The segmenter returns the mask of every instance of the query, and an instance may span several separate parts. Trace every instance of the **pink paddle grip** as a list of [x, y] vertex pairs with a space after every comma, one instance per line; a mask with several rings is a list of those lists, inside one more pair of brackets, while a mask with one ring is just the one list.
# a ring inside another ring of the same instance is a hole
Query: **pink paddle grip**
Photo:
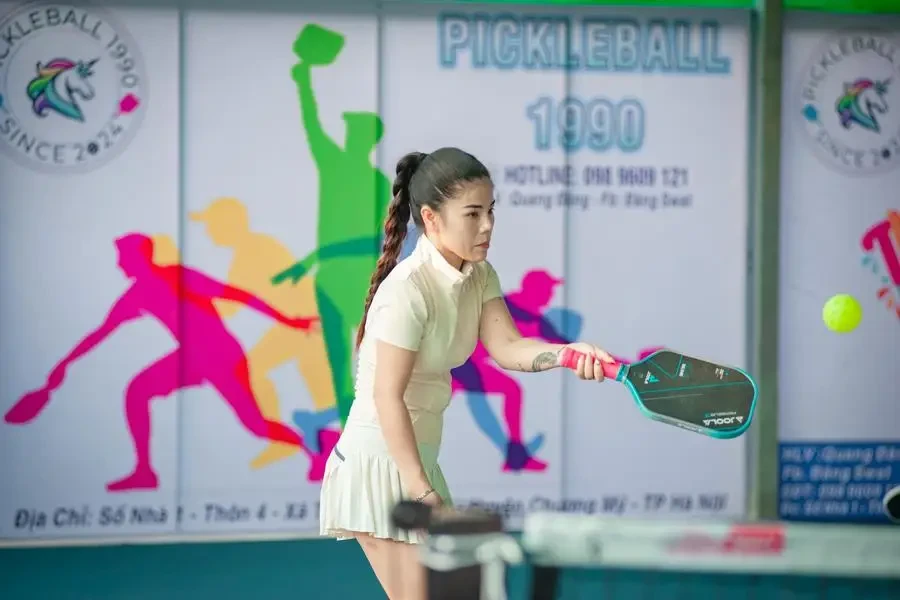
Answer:
[[[576, 370], [579, 358], [586, 356], [582, 353], [565, 347], [560, 354], [560, 365], [565, 368]], [[617, 362], [608, 363], [601, 360], [604, 377], [612, 379], [616, 379], [621, 365]]]

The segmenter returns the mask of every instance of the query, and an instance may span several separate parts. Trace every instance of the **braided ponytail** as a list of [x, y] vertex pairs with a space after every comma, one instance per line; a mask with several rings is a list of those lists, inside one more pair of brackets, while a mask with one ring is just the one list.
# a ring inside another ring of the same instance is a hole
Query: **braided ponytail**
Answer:
[[384, 239], [382, 252], [372, 276], [362, 319], [357, 331], [356, 345], [358, 349], [363, 339], [367, 315], [377, 289], [396, 265], [406, 236], [411, 213], [412, 203], [409, 190], [411, 178], [427, 155], [420, 152], [413, 152], [406, 155], [398, 162], [392, 190], [393, 198], [389, 206], [384, 225]]

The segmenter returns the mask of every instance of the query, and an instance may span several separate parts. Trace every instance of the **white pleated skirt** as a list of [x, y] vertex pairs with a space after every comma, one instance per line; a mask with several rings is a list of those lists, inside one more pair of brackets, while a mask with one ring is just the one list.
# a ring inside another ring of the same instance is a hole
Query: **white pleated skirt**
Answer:
[[[391, 512], [398, 502], [408, 498], [402, 486], [399, 469], [389, 453], [381, 429], [376, 425], [349, 421], [327, 461], [320, 494], [320, 534], [340, 540], [352, 539], [359, 534], [410, 543], [420, 543], [424, 540], [419, 534], [402, 530], [392, 525]], [[430, 484], [441, 497], [445, 505], [451, 505], [452, 501], [447, 484], [437, 460], [439, 449], [437, 445], [419, 444], [419, 453]]]

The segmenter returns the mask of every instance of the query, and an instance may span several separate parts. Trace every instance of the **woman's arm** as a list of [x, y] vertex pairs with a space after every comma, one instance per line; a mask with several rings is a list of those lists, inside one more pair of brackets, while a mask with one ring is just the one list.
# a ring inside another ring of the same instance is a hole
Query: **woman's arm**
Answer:
[[[431, 489], [429, 482], [420, 458], [408, 407], [404, 401], [404, 395], [409, 382], [420, 346], [428, 316], [427, 304], [420, 290], [410, 280], [384, 281], [369, 311], [366, 324], [366, 337], [371, 336], [375, 346], [374, 400], [378, 417], [389, 452], [399, 470], [403, 486], [410, 497], [416, 498]], [[431, 504], [440, 503], [436, 494], [431, 494], [425, 502]]]
[[503, 369], [526, 372], [535, 372], [544, 371], [559, 366], [558, 354], [565, 344], [550, 343], [522, 336], [512, 319], [505, 301], [502, 297], [496, 297], [486, 302], [483, 306], [480, 324], [480, 339], [493, 360]]
[[578, 359], [577, 366], [573, 369], [579, 378], [603, 381], [604, 377], [601, 362], [614, 362], [611, 356], [603, 350], [593, 345], [584, 343], [551, 343], [523, 337], [514, 322], [500, 288], [499, 278], [491, 265], [485, 261], [483, 270], [484, 300], [480, 322], [479, 336], [482, 343], [495, 362], [504, 369], [527, 372], [545, 371], [560, 366], [559, 356], [562, 349], [568, 347], [582, 353], [584, 357]]
[[374, 384], [374, 399], [378, 417], [390, 455], [398, 466], [402, 482], [408, 493], [414, 498], [430, 489], [430, 485], [420, 458], [409, 412], [403, 397], [410, 378], [417, 353], [377, 339]]
[[582, 353], [584, 357], [578, 359], [577, 366], [573, 369], [579, 378], [602, 381], [604, 377], [601, 362], [615, 362], [611, 355], [596, 346], [585, 343], [556, 344], [523, 337], [512, 320], [504, 299], [500, 297], [489, 300], [483, 305], [480, 330], [481, 341], [495, 362], [503, 368], [509, 370], [528, 372], [544, 371], [560, 366], [559, 354], [562, 349], [567, 347]]

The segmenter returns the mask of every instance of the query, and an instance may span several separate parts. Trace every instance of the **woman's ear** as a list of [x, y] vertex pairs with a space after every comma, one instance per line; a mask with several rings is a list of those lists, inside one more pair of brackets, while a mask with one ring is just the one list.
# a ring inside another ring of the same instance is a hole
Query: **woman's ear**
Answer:
[[437, 225], [437, 213], [431, 208], [427, 206], [423, 206], [420, 210], [420, 214], [423, 223], [425, 227], [426, 231], [434, 231]]

